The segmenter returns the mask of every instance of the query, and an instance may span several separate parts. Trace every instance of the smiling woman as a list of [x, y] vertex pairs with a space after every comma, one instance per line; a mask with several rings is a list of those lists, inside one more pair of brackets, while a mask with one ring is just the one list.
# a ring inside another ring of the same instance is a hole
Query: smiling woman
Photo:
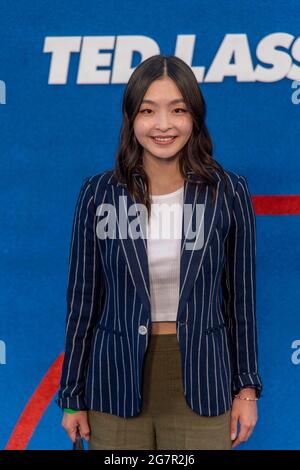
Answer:
[[[213, 157], [212, 143], [205, 123], [206, 105], [196, 79], [190, 67], [178, 57], [157, 55], [141, 63], [133, 72], [124, 93], [122, 109], [123, 119], [115, 168], [87, 178], [80, 191], [74, 218], [67, 297], [68, 309], [66, 333], [66, 349], [59, 393], [58, 403], [65, 411], [62, 423], [72, 440], [78, 425], [82, 435], [89, 439], [89, 449], [231, 449], [250, 437], [257, 419], [256, 401], [262, 391], [262, 382], [258, 372], [255, 306], [255, 258], [256, 254], [255, 217], [246, 178], [223, 168]], [[98, 238], [99, 207], [102, 203], [108, 208], [116, 227], [108, 237]], [[147, 208], [147, 237], [116, 237], [132, 223], [133, 231], [144, 230], [140, 215], [136, 216], [136, 204]], [[170, 233], [177, 233], [178, 237], [152, 237], [159, 225], [160, 207], [171, 208], [174, 203], [179, 209], [175, 217], [169, 217], [169, 210], [162, 211], [163, 221]], [[194, 231], [195, 243], [190, 244], [189, 230]]]

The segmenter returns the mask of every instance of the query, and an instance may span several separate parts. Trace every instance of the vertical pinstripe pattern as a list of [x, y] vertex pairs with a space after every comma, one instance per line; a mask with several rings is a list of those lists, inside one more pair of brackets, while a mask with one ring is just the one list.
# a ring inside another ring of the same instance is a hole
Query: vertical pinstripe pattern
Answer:
[[[151, 331], [151, 306], [147, 251], [147, 239], [120, 238], [119, 209], [127, 210], [135, 203], [125, 185], [115, 181], [111, 170], [86, 178], [78, 196], [73, 223], [68, 276], [65, 354], [57, 403], [61, 407], [98, 410], [125, 417], [134, 416], [141, 412], [143, 363]], [[243, 387], [254, 386], [260, 395], [262, 382], [258, 372], [256, 317], [255, 265], [256, 247], [256, 222], [246, 177], [227, 171], [229, 191], [225, 192], [224, 184], [216, 171], [217, 197], [213, 204], [211, 187], [184, 182], [184, 203], [192, 206], [188, 226], [196, 228], [196, 204], [204, 204], [205, 208], [203, 217], [204, 243], [200, 249], [190, 250], [186, 248], [191, 241], [186, 239], [183, 224], [181, 245], [179, 302], [176, 320], [177, 336], [181, 353], [181, 371], [186, 402], [195, 412], [205, 416], [215, 416], [230, 410], [233, 394]], [[115, 206], [117, 220], [115, 238], [99, 239], [96, 235], [97, 222], [102, 219], [96, 210], [103, 202]], [[190, 170], [189, 178], [197, 180], [197, 176]], [[197, 230], [196, 241], [201, 233]]]

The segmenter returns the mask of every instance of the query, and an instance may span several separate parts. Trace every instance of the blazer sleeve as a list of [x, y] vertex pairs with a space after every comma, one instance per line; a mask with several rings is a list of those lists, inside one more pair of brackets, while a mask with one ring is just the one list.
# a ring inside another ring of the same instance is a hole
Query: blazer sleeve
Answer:
[[256, 219], [246, 178], [239, 175], [235, 190], [230, 229], [225, 244], [226, 259], [222, 279], [222, 292], [226, 315], [228, 319], [229, 329], [233, 355], [233, 371], [232, 390], [235, 395], [241, 389], [247, 387], [255, 387], [257, 397], [261, 397], [262, 383], [258, 370], [258, 349], [256, 315]]
[[69, 270], [66, 296], [67, 306], [65, 337], [65, 350], [57, 402], [59, 407], [82, 410], [86, 409], [84, 398], [86, 373], [94, 327], [99, 315], [101, 301], [104, 290], [100, 256], [96, 234], [96, 213], [92, 188], [88, 177], [83, 183], [78, 197], [74, 215], [71, 242], [69, 256]]

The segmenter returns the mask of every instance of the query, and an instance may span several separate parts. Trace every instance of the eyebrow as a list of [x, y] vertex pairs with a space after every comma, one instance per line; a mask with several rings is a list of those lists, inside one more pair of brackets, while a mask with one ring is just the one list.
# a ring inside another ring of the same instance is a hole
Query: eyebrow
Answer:
[[[169, 104], [181, 103], [185, 103], [184, 99], [180, 98], [181, 99], [175, 99], [169, 102]], [[155, 106], [156, 102], [153, 101], [148, 99], [144, 99], [146, 100], [143, 100], [141, 104], [145, 103], [154, 104]]]

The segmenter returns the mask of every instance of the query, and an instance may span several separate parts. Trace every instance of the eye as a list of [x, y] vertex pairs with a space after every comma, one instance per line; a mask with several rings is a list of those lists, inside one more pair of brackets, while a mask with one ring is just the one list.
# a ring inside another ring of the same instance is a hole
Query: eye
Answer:
[[144, 112], [146, 111], [150, 111], [151, 113], [152, 110], [147, 108], [140, 111], [140, 112], [145, 114], [149, 114]]
[[[181, 111], [186, 112], [186, 110], [182, 108], [176, 108], [175, 111]], [[176, 114], [178, 114], [177, 112]]]

